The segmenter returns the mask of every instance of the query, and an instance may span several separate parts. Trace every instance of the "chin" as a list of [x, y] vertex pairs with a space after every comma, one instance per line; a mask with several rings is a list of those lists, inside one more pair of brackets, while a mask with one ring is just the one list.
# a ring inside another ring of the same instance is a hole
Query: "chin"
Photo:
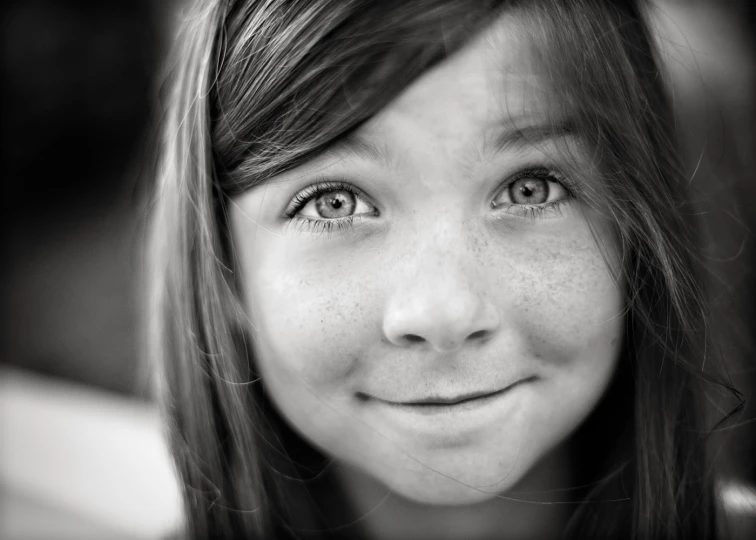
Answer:
[[499, 494], [513, 487], [517, 478], [513, 478], [512, 474], [503, 473], [494, 480], [485, 481], [477, 474], [470, 475], [471, 481], [456, 480], [451, 474], [447, 476], [431, 471], [425, 471], [421, 473], [407, 473], [386, 483], [393, 493], [416, 503], [427, 505], [456, 506], [473, 505], [493, 499]]

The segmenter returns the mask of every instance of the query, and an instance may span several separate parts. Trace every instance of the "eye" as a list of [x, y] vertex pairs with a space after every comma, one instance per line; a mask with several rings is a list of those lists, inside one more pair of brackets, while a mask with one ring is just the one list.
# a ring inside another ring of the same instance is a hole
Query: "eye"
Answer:
[[301, 219], [313, 221], [337, 220], [350, 218], [360, 215], [376, 215], [377, 211], [373, 205], [369, 203], [358, 189], [349, 184], [338, 182], [327, 182], [310, 186], [295, 196], [286, 214], [290, 218], [296, 217]]
[[565, 186], [566, 178], [558, 172], [545, 168], [534, 168], [521, 171], [508, 180], [503, 190], [499, 192], [492, 205], [496, 208], [503, 206], [524, 206], [535, 207], [552, 205], [569, 198], [570, 194]]

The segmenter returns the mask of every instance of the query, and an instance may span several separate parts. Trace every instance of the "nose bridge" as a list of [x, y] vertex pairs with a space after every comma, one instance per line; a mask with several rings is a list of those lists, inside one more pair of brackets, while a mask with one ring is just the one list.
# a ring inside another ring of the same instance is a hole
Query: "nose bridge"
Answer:
[[414, 253], [407, 256], [406, 261], [412, 261], [412, 271], [408, 274], [414, 274], [416, 284], [423, 281], [430, 286], [441, 287], [447, 287], [451, 289], [473, 289], [476, 266], [471, 248], [471, 235], [464, 230], [464, 223], [455, 223], [451, 216], [441, 217], [432, 225], [419, 227], [423, 232], [415, 236]]
[[405, 346], [415, 343], [423, 343], [441, 352], [449, 352], [462, 346], [466, 341], [488, 337], [497, 330], [500, 322], [498, 313], [485, 294], [484, 287], [479, 270], [480, 265], [476, 258], [472, 233], [461, 220], [446, 216], [437, 216], [438, 221], [432, 224], [426, 223], [413, 233], [414, 241], [407, 243], [408, 249], [403, 253], [392, 284], [384, 319], [384, 334], [394, 344]]

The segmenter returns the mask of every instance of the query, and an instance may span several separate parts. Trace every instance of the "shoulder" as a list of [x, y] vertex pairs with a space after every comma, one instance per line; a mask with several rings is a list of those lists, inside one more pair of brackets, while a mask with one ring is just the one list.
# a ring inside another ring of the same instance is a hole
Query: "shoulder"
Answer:
[[743, 540], [756, 538], [756, 486], [736, 481], [723, 481], [718, 483], [717, 489], [721, 515], [725, 532], [724, 537], [733, 540]]

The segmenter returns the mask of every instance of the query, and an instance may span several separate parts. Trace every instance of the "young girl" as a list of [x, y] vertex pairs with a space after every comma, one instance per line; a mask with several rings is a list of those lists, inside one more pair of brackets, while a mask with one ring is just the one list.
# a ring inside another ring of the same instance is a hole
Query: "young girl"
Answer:
[[700, 276], [694, 208], [675, 156], [674, 125], [640, 3], [592, 0], [238, 1], [207, 0], [185, 15], [173, 70], [153, 229], [154, 354], [163, 374], [162, 392], [175, 460], [183, 486], [188, 538], [210, 538], [711, 538], [719, 528], [708, 437], [716, 420], [703, 406], [722, 390], [707, 328]]

